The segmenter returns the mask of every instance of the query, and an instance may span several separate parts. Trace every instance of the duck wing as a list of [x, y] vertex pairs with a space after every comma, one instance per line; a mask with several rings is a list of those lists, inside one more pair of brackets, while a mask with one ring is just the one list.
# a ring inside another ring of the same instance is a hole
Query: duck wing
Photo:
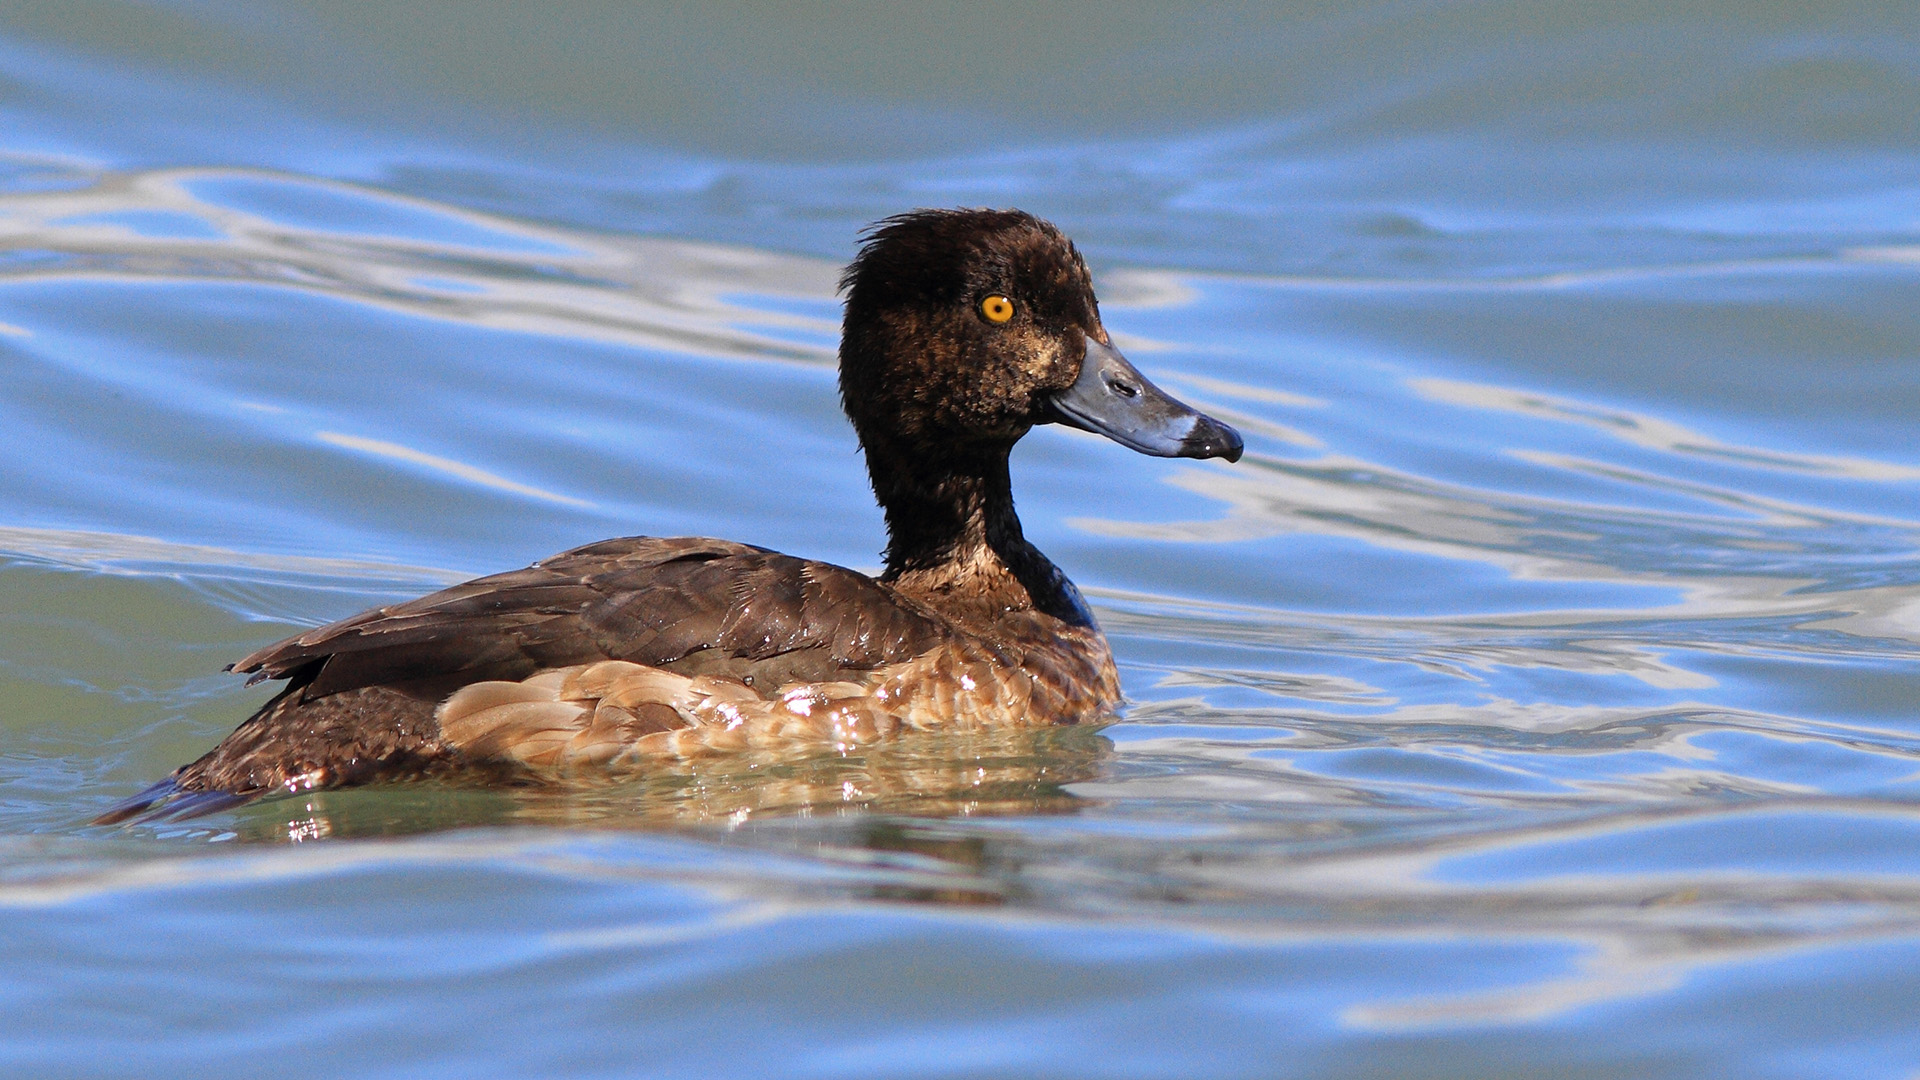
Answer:
[[915, 656], [943, 637], [945, 626], [866, 576], [828, 563], [799, 559], [749, 545], [711, 539], [631, 537], [600, 542], [553, 556], [524, 569], [482, 577], [412, 601], [375, 609], [265, 647], [237, 661], [231, 669], [260, 679], [288, 678], [306, 701], [368, 686], [409, 685], [443, 693], [475, 681], [525, 678], [540, 671], [612, 659], [663, 667], [689, 661], [754, 663], [779, 660], [802, 676], [829, 677], [835, 672], [866, 670]]

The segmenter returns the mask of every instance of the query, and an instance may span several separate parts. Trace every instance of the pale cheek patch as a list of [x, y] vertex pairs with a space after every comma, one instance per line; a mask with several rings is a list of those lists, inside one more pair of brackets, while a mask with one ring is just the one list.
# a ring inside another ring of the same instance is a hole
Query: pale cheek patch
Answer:
[[1035, 341], [1033, 345], [1030, 373], [1035, 385], [1053, 387], [1069, 386], [1078, 372], [1078, 364], [1058, 339], [1048, 336]]

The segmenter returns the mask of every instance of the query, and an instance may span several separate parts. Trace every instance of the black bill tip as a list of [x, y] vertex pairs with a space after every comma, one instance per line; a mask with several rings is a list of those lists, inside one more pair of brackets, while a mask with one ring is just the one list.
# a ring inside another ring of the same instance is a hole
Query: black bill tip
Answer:
[[1203, 414], [1198, 414], [1193, 428], [1182, 441], [1178, 456], [1196, 458], [1223, 458], [1230, 462], [1238, 462], [1244, 450], [1244, 440], [1234, 428]]

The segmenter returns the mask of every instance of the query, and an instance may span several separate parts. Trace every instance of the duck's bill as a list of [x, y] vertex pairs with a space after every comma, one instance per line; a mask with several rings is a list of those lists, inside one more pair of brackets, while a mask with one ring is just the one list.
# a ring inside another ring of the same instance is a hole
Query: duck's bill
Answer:
[[1107, 437], [1139, 452], [1153, 456], [1203, 458], [1223, 457], [1236, 462], [1243, 452], [1243, 440], [1234, 429], [1197, 411], [1168, 395], [1139, 373], [1119, 352], [1088, 337], [1086, 356], [1080, 375], [1074, 385], [1051, 399], [1057, 421]]

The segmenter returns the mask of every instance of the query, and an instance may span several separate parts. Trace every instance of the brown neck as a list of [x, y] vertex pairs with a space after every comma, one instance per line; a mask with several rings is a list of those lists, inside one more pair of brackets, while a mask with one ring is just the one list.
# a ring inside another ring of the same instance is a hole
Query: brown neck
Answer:
[[889, 536], [883, 580], [935, 608], [958, 615], [965, 611], [990, 619], [1004, 612], [1035, 609], [1080, 626], [1092, 622], [1079, 593], [1049, 560], [1025, 540], [1012, 500], [1008, 460], [1012, 445], [976, 447], [943, 453], [939, 461], [907, 461], [893, 447], [868, 444], [866, 448], [874, 489], [885, 513]]

